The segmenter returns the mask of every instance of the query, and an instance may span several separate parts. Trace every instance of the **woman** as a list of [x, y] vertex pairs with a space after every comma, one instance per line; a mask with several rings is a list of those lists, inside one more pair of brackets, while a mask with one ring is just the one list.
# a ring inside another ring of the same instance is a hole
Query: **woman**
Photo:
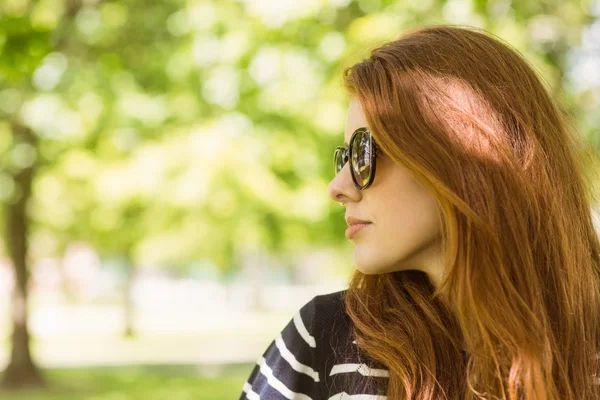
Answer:
[[575, 400], [600, 398], [600, 385], [596, 384], [599, 325], [599, 240], [592, 223], [592, 180], [587, 178], [589, 152], [531, 67], [513, 48], [485, 31], [468, 27], [440, 25], [414, 28], [371, 52], [370, 57], [344, 71], [345, 85], [351, 97], [345, 133], [345, 148], [335, 149], [336, 176], [329, 185], [330, 198], [345, 205], [347, 223], [367, 222], [347, 229], [346, 235], [355, 245], [355, 270], [347, 290], [318, 296], [303, 306], [261, 357], [245, 385], [241, 399], [480, 399]]

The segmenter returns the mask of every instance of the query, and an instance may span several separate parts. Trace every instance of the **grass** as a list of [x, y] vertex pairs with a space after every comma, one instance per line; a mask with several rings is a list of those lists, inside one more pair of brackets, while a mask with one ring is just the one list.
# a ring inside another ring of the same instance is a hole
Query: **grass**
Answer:
[[137, 366], [104, 368], [48, 369], [42, 371], [49, 385], [48, 389], [41, 391], [0, 391], [0, 398], [4, 400], [195, 400], [227, 400], [238, 399], [242, 391], [242, 387], [253, 368], [253, 364], [236, 364], [216, 367], [202, 366]]

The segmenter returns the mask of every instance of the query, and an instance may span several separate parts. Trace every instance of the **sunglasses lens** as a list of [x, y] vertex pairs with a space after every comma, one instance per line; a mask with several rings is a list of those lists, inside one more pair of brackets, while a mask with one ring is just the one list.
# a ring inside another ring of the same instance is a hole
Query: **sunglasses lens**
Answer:
[[336, 149], [334, 159], [335, 174], [337, 175], [344, 165], [345, 164], [343, 158], [343, 153], [340, 149]]
[[363, 131], [356, 134], [352, 143], [351, 142], [352, 150], [352, 174], [360, 186], [365, 186], [371, 173], [372, 143], [369, 133], [367, 131]]

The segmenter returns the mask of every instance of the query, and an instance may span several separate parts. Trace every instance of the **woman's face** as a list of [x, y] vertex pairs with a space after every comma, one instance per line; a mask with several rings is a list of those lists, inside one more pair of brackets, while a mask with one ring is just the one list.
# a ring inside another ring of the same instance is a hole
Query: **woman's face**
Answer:
[[[358, 270], [366, 274], [377, 274], [396, 271], [416, 269], [426, 272], [436, 287], [441, 280], [443, 268], [441, 249], [441, 213], [435, 198], [428, 192], [401, 166], [396, 164], [387, 155], [381, 156], [377, 154], [376, 173], [371, 186], [362, 191], [355, 187], [350, 174], [348, 162], [329, 184], [328, 191], [332, 200], [346, 204], [346, 218], [351, 217], [371, 222], [349, 240], [355, 244], [355, 263]], [[358, 128], [368, 126], [360, 103], [356, 97], [352, 97], [349, 106], [345, 132], [345, 143], [349, 143], [352, 133]]]

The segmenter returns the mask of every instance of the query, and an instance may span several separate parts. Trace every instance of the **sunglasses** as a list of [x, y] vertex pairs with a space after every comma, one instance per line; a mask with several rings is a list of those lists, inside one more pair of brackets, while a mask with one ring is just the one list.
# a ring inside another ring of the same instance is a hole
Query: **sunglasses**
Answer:
[[334, 154], [334, 160], [335, 174], [336, 176], [350, 158], [351, 162], [350, 174], [355, 185], [359, 190], [363, 190], [369, 187], [372, 183], [374, 179], [376, 168], [376, 157], [377, 153], [382, 154], [380, 149], [374, 141], [370, 130], [364, 126], [355, 130], [351, 137], [347, 148], [340, 146], [336, 147]]

